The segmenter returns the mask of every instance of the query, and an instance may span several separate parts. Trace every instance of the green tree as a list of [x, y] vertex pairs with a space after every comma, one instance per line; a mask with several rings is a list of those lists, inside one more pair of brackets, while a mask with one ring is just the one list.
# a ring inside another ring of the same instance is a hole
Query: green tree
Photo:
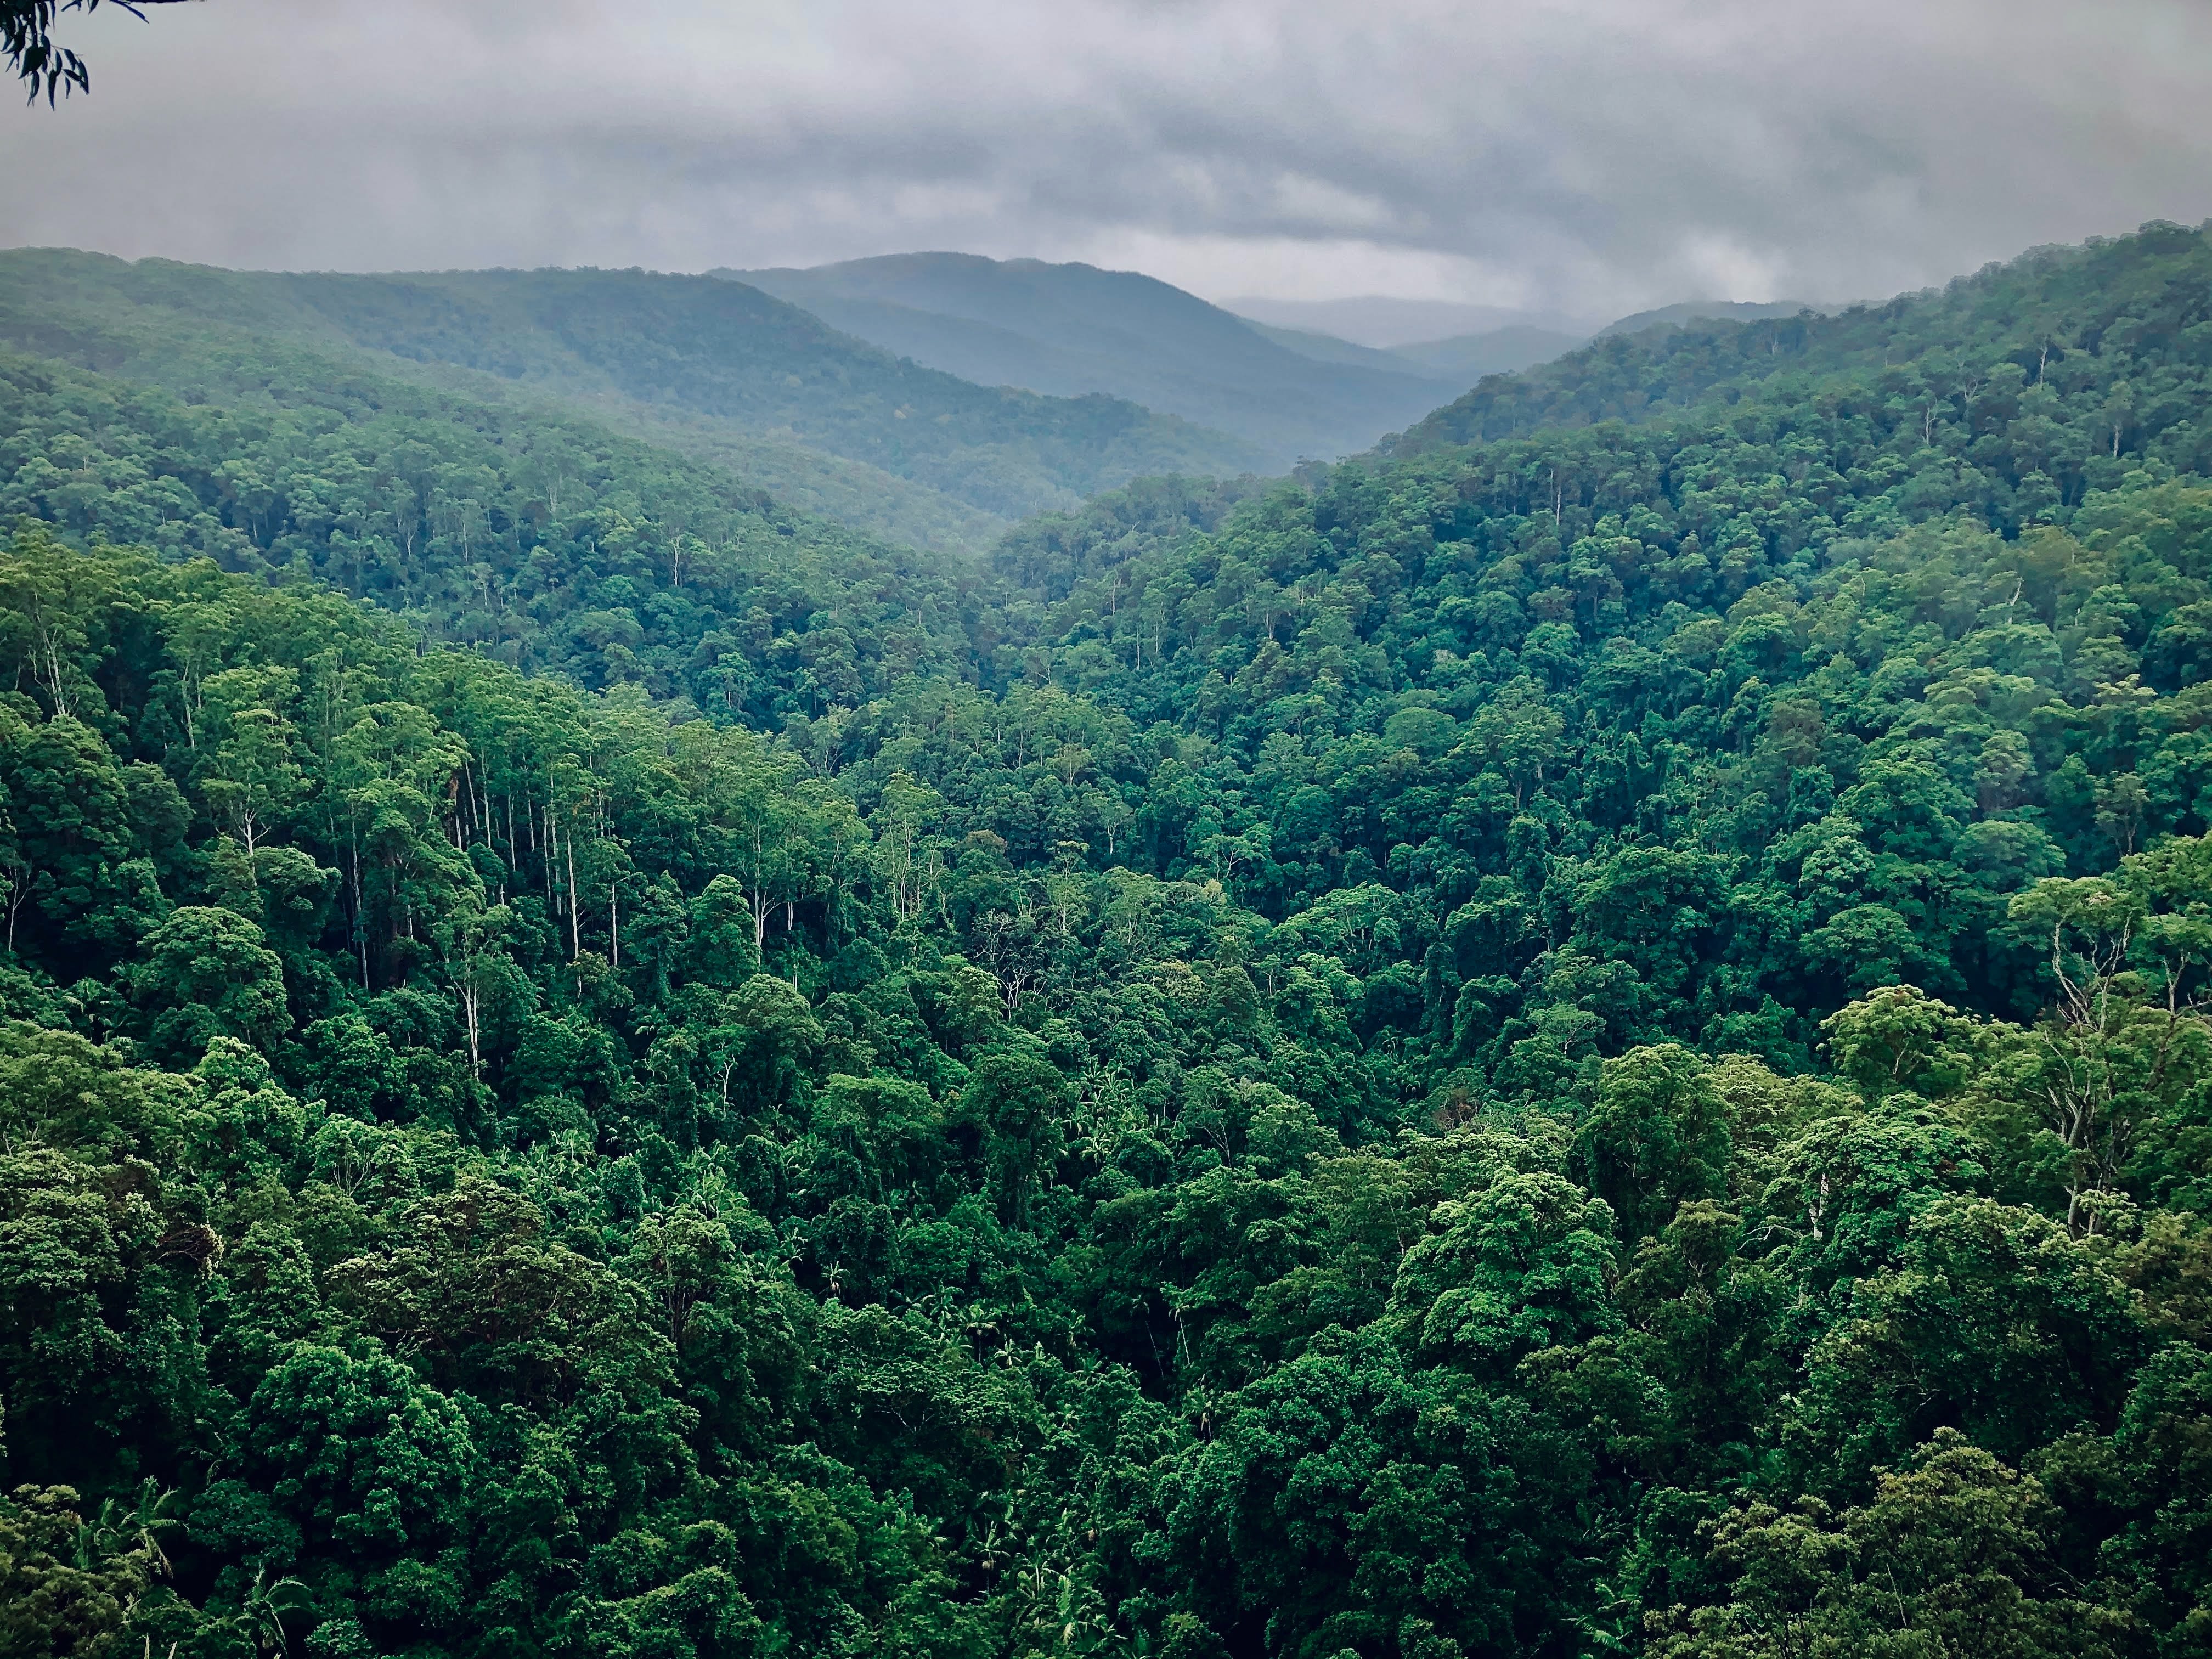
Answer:
[[232, 1036], [252, 1042], [268, 1041], [290, 1025], [281, 960], [266, 947], [261, 930], [253, 922], [227, 909], [182, 906], [148, 936], [142, 963], [132, 972], [132, 994], [149, 1021], [149, 1034], [160, 1053], [179, 1060], [195, 1058], [216, 1036]]
[[1663, 1655], [1789, 1655], [1809, 1653], [2107, 1654], [2123, 1650], [2122, 1626], [2072, 1594], [2051, 1553], [2051, 1507], [2039, 1486], [1948, 1428], [1919, 1447], [1906, 1467], [1878, 1472], [1873, 1500], [1835, 1517], [1815, 1499], [1786, 1512], [1759, 1501], [1737, 1506], [1715, 1531], [1713, 1554], [1733, 1593], [1726, 1605], [1674, 1613], [1655, 1647]]
[[1581, 1133], [1580, 1150], [1592, 1190], [1611, 1205], [1626, 1240], [1657, 1234], [1682, 1203], [1723, 1195], [1732, 1152], [1726, 1103], [1700, 1058], [1675, 1045], [1636, 1048], [1602, 1068], [1595, 1108]]

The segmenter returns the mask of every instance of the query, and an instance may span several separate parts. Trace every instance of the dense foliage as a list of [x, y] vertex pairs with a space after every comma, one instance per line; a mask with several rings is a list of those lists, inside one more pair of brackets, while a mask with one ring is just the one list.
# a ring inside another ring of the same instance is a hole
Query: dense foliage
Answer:
[[[270, 454], [281, 425], [25, 365], [12, 459], [27, 522], [1, 565], [0, 1378], [11, 1496], [0, 1507], [0, 1645], [22, 1654], [1162, 1655], [1181, 1659], [2193, 1654], [2212, 1644], [2212, 495], [2166, 422], [2077, 430], [2106, 360], [2070, 320], [2076, 366], [2048, 417], [1966, 400], [1901, 439], [1854, 405], [1861, 370], [1745, 388], [1732, 408], [1445, 446], [1263, 486], [1148, 481], [1010, 535], [988, 579], [890, 572], [891, 556], [684, 482], [665, 456], [592, 438], [588, 516], [623, 507], [634, 543], [499, 507], [549, 579], [528, 631], [471, 633], [425, 563], [351, 592], [293, 473], [259, 522], [217, 478], [222, 443]], [[2031, 333], [2124, 287], [2203, 297], [2195, 244], [2158, 229], [2107, 249], [2101, 286], [2009, 271]], [[771, 552], [700, 580], [691, 633], [652, 568], [679, 498], [707, 547], [811, 546], [789, 602]], [[633, 582], [629, 654], [559, 642], [590, 582]], [[550, 428], [477, 431], [446, 415], [494, 488]], [[440, 420], [433, 408], [310, 422], [327, 477], [380, 421]], [[2000, 450], [2047, 417], [2051, 494], [2030, 496]], [[172, 481], [175, 511], [114, 519]]]

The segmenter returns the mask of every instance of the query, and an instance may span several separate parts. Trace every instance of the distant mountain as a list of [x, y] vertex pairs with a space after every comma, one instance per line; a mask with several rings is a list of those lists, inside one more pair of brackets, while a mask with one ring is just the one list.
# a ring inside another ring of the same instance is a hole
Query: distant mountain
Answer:
[[1658, 326], [1680, 326], [1693, 321], [1718, 320], [1741, 322], [1792, 316], [1809, 307], [1801, 301], [1753, 302], [1711, 301], [1692, 301], [1642, 312], [1619, 319], [1597, 331], [1595, 337], [1638, 333]]
[[1279, 327], [1247, 319], [1241, 319], [1249, 327], [1285, 348], [1317, 362], [1371, 368], [1401, 374], [1408, 372], [1410, 362], [1401, 353], [1359, 344], [1334, 336], [1294, 328]]
[[1246, 320], [1251, 327], [1285, 347], [1320, 362], [1351, 364], [1414, 373], [1439, 382], [1465, 386], [1488, 374], [1516, 371], [1549, 360], [1587, 343], [1589, 335], [1518, 325], [1482, 332], [1408, 344], [1387, 350], [1364, 346], [1333, 336]]
[[1225, 301], [1225, 307], [1247, 319], [1274, 327], [1321, 333], [1375, 349], [1391, 349], [1416, 343], [1520, 326], [1553, 329], [1587, 339], [1591, 330], [1576, 319], [1549, 313], [1456, 302], [1371, 295], [1320, 301], [1289, 301], [1255, 296]]
[[[2132, 238], [2072, 248], [2043, 248], [1937, 289], [1823, 310], [1791, 303], [1690, 302], [1620, 319], [1584, 347], [1516, 375], [1486, 381], [1381, 447], [1396, 457], [1612, 422], [1645, 424], [1767, 396], [1769, 382], [1798, 383], [1810, 377], [1862, 377], [1853, 396], [1873, 386], [1923, 411], [1922, 444], [1933, 438], [1937, 412], [1956, 402], [1954, 435], [2001, 417], [2021, 434], [2047, 429], [2052, 469], [2062, 441], [2042, 412], [2045, 378], [2104, 386], [2101, 355], [2118, 348], [2112, 311], [2128, 320], [2125, 337], [2165, 352], [2177, 337], [2134, 319], [2192, 308], [2202, 302], [2191, 288], [2209, 255], [2199, 234], [2155, 222]], [[2186, 429], [2162, 366], [2155, 380], [2117, 376], [2118, 410], [2066, 434], [2062, 442], [2114, 461], [2142, 410], [2156, 404], [2177, 453]], [[2026, 501], [2051, 488], [2057, 473], [2025, 458], [2011, 464]], [[1940, 366], [1953, 361], [1975, 363], [1975, 379]]]
[[718, 461], [756, 482], [874, 532], [971, 548], [1026, 513], [1068, 506], [1139, 476], [1160, 473], [1231, 474], [1267, 465], [1273, 452], [1109, 396], [1054, 397], [977, 385], [892, 354], [755, 288], [716, 278], [593, 270], [495, 271], [381, 276], [249, 274], [151, 260], [135, 263], [69, 251], [0, 252], [0, 343], [191, 393], [243, 342], [284, 341], [480, 395], [558, 400], [635, 433]]
[[[1796, 315], [1806, 307], [1800, 303], [1692, 301], [1632, 314], [1597, 330], [1520, 321], [1435, 339], [1416, 340], [1382, 349], [1307, 327], [1284, 325], [1246, 315], [1251, 327], [1279, 343], [1319, 361], [1398, 368], [1465, 388], [1492, 374], [1512, 374], [1548, 363], [1599, 339], [1681, 327], [1696, 321], [1744, 322]], [[1416, 319], [1455, 313], [1509, 315], [1486, 308], [1426, 301], [1392, 301], [1373, 297], [1322, 302], [1238, 301], [1237, 305], [1255, 313], [1330, 319], [1373, 337], [1385, 337]]]
[[1586, 343], [1589, 335], [1516, 324], [1494, 330], [1398, 347], [1390, 354], [1423, 373], [1464, 386], [1492, 374], [1516, 372], [1553, 359]]
[[1062, 398], [1103, 392], [1221, 431], [1255, 447], [1276, 466], [1361, 450], [1465, 388], [1424, 375], [1405, 362], [1359, 359], [1357, 347], [1322, 356], [1270, 337], [1237, 315], [1154, 278], [1083, 265], [936, 252], [883, 257], [813, 268], [710, 272], [751, 285], [889, 351], [980, 384], [1012, 386]]

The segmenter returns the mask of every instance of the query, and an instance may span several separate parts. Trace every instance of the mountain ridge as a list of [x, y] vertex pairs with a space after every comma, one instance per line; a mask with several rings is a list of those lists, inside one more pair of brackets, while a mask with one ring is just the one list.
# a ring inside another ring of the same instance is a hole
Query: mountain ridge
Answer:
[[1234, 313], [1271, 325], [1321, 332], [1375, 349], [1388, 349], [1425, 341], [1493, 331], [1506, 326], [1542, 326], [1566, 332], [1589, 331], [1596, 323], [1540, 309], [1372, 295], [1322, 300], [1282, 300], [1257, 295], [1238, 296], [1221, 302]]
[[1055, 398], [981, 386], [894, 356], [760, 290], [717, 279], [628, 271], [492, 271], [376, 275], [232, 272], [167, 261], [129, 262], [64, 250], [0, 252], [0, 338], [93, 366], [128, 356], [147, 373], [192, 376], [192, 353], [236, 349], [240, 340], [271, 337], [369, 356], [388, 374], [475, 374], [509, 388], [580, 404], [646, 431], [729, 454], [785, 453], [784, 471], [803, 475], [852, 462], [963, 506], [937, 517], [953, 520], [981, 512], [986, 534], [1040, 507], [1073, 505], [1090, 494], [1147, 472], [1245, 471], [1264, 458], [1233, 439], [1109, 397]]
[[808, 269], [724, 270], [712, 273], [761, 288], [884, 349], [982, 383], [1013, 384], [1059, 396], [1102, 391], [1236, 436], [1263, 450], [1276, 467], [1364, 450], [1395, 422], [1415, 417], [1451, 394], [1451, 386], [1409, 363], [1315, 357], [1271, 338], [1245, 319], [1152, 276], [1087, 265], [939, 252], [880, 256]]

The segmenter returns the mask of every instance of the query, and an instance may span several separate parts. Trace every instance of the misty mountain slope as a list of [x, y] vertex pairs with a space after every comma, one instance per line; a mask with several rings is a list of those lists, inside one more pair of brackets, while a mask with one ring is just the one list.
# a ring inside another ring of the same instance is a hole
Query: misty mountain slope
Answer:
[[[1110, 397], [1048, 397], [981, 386], [893, 356], [757, 289], [715, 279], [592, 272], [480, 272], [400, 283], [375, 279], [313, 279], [305, 296], [356, 342], [580, 389], [605, 388], [635, 401], [854, 459], [1007, 517], [1068, 503], [1135, 476], [1164, 471], [1238, 471], [1263, 458], [1231, 440]], [[464, 310], [476, 327], [454, 327], [444, 316], [447, 305]]]
[[2197, 422], [2200, 388], [2191, 376], [2212, 337], [2212, 251], [2203, 231], [2154, 222], [2134, 236], [2039, 249], [1934, 289], [1825, 315], [1806, 313], [1743, 323], [1712, 319], [1607, 337], [1558, 361], [1513, 376], [1494, 376], [1380, 447], [1397, 456], [1608, 421], [1643, 422], [1713, 404], [1786, 400], [1826, 380], [1925, 408], [1931, 429], [1939, 402], [1959, 395], [1994, 406], [2032, 402], [2045, 383], [2106, 385], [2113, 402], [2105, 415], [2110, 448], [2124, 450], [2130, 432]]
[[1240, 319], [1248, 327], [1286, 349], [1316, 362], [1364, 367], [1404, 374], [1413, 367], [1407, 359], [1395, 351], [1359, 344], [1330, 334], [1297, 328], [1278, 326], [1248, 318]]
[[1448, 386], [1401, 362], [1323, 361], [1265, 335], [1240, 317], [1144, 275], [1030, 260], [998, 261], [962, 253], [925, 253], [866, 259], [811, 269], [720, 272], [814, 313], [827, 323], [917, 361], [981, 383], [1013, 385], [1054, 395], [1109, 392], [1232, 434], [1261, 448], [1276, 466], [1365, 448], [1379, 433], [1431, 407]]
[[1587, 343], [1588, 335], [1528, 325], [1513, 325], [1492, 330], [1395, 347], [1390, 355], [1437, 379], [1467, 382], [1493, 374], [1515, 372], [1555, 358]]
[[[1171, 471], [1237, 472], [1264, 459], [1237, 441], [1108, 397], [1059, 398], [985, 387], [894, 357], [762, 292], [731, 282], [631, 272], [538, 271], [365, 276], [249, 273], [46, 251], [0, 253], [0, 337], [22, 349], [103, 369], [130, 360], [140, 379], [155, 374], [201, 325], [315, 346], [369, 352], [387, 374], [456, 368], [592, 410], [741, 464], [792, 449], [869, 469], [856, 489], [841, 491], [818, 467], [813, 492], [828, 509], [866, 499], [870, 477], [889, 476], [929, 489], [988, 516], [960, 540], [1031, 511], [1068, 505], [1139, 475]], [[785, 459], [783, 483], [810, 471]]]
[[1369, 295], [1316, 301], [1249, 296], [1229, 299], [1223, 304], [1240, 318], [1273, 326], [1320, 333], [1376, 349], [1393, 349], [1412, 343], [1518, 325], [1543, 326], [1571, 332], [1583, 326], [1580, 321], [1554, 313], [1465, 302]]
[[1555, 358], [1589, 342], [1589, 334], [1522, 325], [1383, 349], [1363, 345], [1328, 334], [1244, 319], [1248, 325], [1267, 339], [1315, 362], [1417, 374], [1437, 383], [1463, 384], [1492, 374], [1513, 372]]

